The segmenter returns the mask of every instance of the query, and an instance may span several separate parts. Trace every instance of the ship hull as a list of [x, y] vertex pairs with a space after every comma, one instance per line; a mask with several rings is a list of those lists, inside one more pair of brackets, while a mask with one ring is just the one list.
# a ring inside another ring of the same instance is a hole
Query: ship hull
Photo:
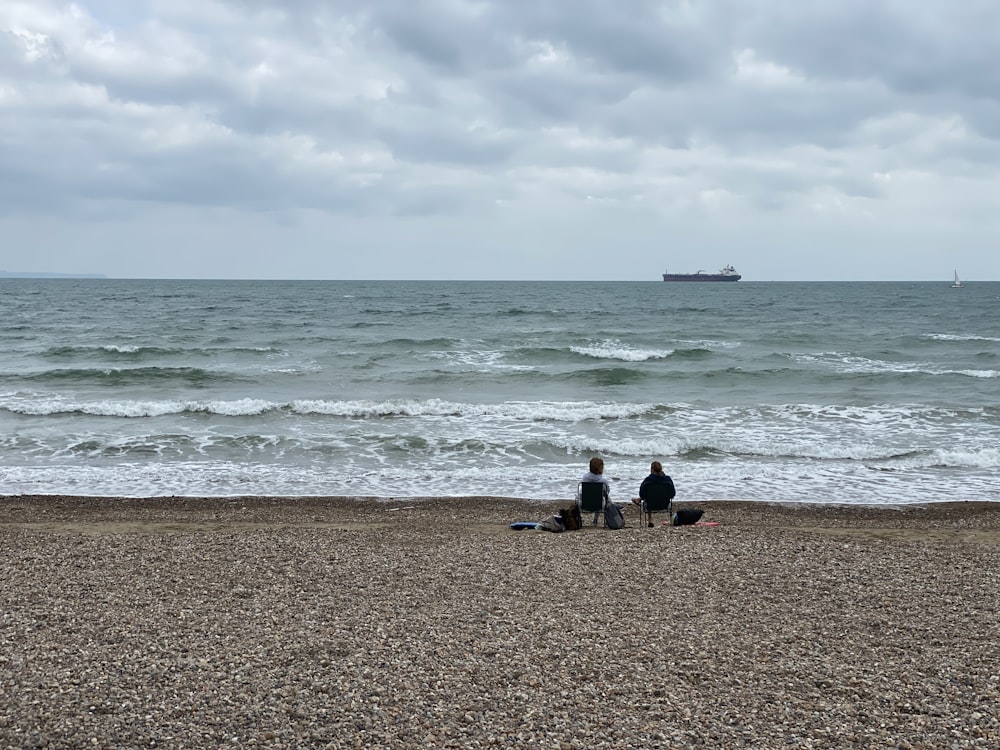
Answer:
[[738, 281], [742, 278], [740, 274], [665, 274], [662, 275], [664, 282], [733, 282]]

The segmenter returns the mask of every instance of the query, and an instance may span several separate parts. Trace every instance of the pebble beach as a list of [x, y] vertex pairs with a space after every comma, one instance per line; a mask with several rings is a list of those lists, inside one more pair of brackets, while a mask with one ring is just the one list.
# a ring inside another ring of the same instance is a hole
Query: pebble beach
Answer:
[[0, 499], [0, 748], [597, 748], [997, 748], [1000, 736], [1000, 503], [959, 503], [869, 507], [725, 501], [694, 503], [716, 527], [647, 528], [631, 505], [622, 531], [594, 527], [559, 534], [509, 530], [509, 522], [541, 520], [561, 504], [493, 498], [106, 498], [11, 496]]

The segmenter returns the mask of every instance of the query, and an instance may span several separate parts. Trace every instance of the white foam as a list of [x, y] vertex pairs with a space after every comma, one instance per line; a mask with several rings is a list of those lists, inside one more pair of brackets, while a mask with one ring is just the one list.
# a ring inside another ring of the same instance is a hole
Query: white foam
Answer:
[[245, 398], [233, 401], [188, 402], [186, 411], [204, 411], [225, 416], [248, 416], [262, 414], [278, 406], [274, 402], [258, 399]]
[[631, 362], [639, 362], [654, 359], [660, 359], [668, 357], [674, 353], [673, 349], [660, 350], [640, 349], [626, 345], [616, 340], [608, 340], [591, 346], [579, 347], [570, 347], [571, 352], [598, 359], [607, 359]]
[[414, 417], [495, 417], [501, 419], [540, 421], [570, 421], [624, 419], [649, 413], [658, 407], [652, 404], [631, 404], [611, 402], [540, 402], [512, 401], [495, 404], [468, 404], [437, 399], [422, 400], [408, 399], [379, 401], [371, 400], [342, 401], [300, 399], [287, 404], [261, 399], [247, 398], [231, 400], [116, 400], [76, 401], [49, 394], [8, 394], [0, 397], [0, 407], [19, 414], [38, 416], [79, 413], [91, 416], [123, 417], [128, 418], [153, 417], [190, 412], [200, 412], [225, 416], [255, 416], [274, 410], [287, 409], [296, 414], [370, 418], [399, 416]]
[[441, 359], [463, 371], [486, 372], [504, 371], [513, 372], [533, 371], [536, 367], [525, 365], [515, 365], [504, 363], [506, 353], [499, 351], [451, 350], [429, 352], [426, 356], [431, 359]]
[[617, 439], [605, 436], [597, 437], [575, 436], [566, 436], [558, 443], [566, 449], [568, 455], [583, 455], [598, 454], [606, 456], [657, 456], [662, 457], [676, 455], [684, 450], [684, 443], [680, 440], [666, 436], [652, 436], [642, 439]]
[[856, 355], [831, 352], [818, 354], [793, 354], [785, 355], [796, 362], [807, 364], [826, 364], [844, 374], [916, 374], [936, 376], [945, 375], [960, 375], [981, 378], [994, 378], [1000, 376], [1000, 372], [993, 370], [959, 370], [911, 362], [889, 362]]
[[697, 340], [679, 340], [675, 341], [676, 344], [685, 348], [696, 349], [721, 350], [741, 348], [743, 342], [735, 341], [727, 341], [705, 340], [699, 339]]
[[[177, 495], [221, 496], [256, 495], [308, 496], [333, 495], [396, 497], [491, 495], [530, 498], [545, 504], [570, 498], [585, 467], [582, 463], [532, 466], [475, 465], [423, 467], [415, 484], [413, 466], [391, 464], [378, 469], [357, 465], [348, 454], [334, 474], [323, 464], [308, 465], [221, 461], [208, 459], [102, 465], [11, 466], [5, 470], [5, 487], [13, 494], [93, 494], [138, 497]], [[886, 504], [971, 499], [1000, 501], [991, 471], [964, 478], [960, 486], [942, 486], [939, 474], [914, 471], [878, 472], [875, 476], [865, 467], [826, 469], [786, 463], [763, 464], [746, 460], [729, 464], [666, 466], [678, 489], [678, 503], [703, 500], [738, 499], [772, 502], [789, 502]], [[612, 482], [612, 497], [620, 500], [634, 496], [648, 469], [648, 461], [612, 461], [607, 469]]]
[[994, 370], [949, 370], [944, 372], [947, 374], [957, 374], [971, 377], [991, 379], [993, 378], [1000, 377], [1000, 371]]
[[965, 451], [959, 450], [938, 450], [934, 453], [937, 464], [952, 467], [962, 467], [986, 469], [1000, 469], [1000, 449], [994, 448], [982, 449]]
[[994, 342], [1000, 342], [1000, 338], [974, 335], [935, 334], [928, 334], [926, 338], [942, 341], [971, 341]]
[[227, 416], [258, 415], [276, 407], [274, 403], [257, 399], [198, 401], [167, 400], [161, 401], [102, 400], [89, 402], [71, 401], [57, 396], [41, 395], [30, 399], [18, 398], [7, 400], [0, 404], [11, 412], [34, 416], [42, 416], [77, 413], [93, 416], [132, 418], [156, 417], [187, 412], [204, 412]]
[[482, 417], [487, 416], [523, 420], [540, 421], [544, 420], [561, 421], [597, 420], [626, 418], [645, 414], [656, 407], [652, 405], [584, 402], [505, 402], [498, 404], [466, 404], [435, 399], [429, 400], [349, 401], [301, 400], [293, 401], [290, 407], [293, 412], [301, 414], [320, 414], [349, 417], [431, 416], [436, 417]]

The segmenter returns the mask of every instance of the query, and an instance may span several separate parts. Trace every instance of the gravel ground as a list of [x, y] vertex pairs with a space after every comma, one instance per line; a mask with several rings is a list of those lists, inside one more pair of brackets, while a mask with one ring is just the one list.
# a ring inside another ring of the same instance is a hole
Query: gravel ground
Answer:
[[510, 520], [538, 520], [559, 505], [490, 498], [432, 499], [133, 499], [0, 496], [0, 748], [266, 747], [271, 748], [1000, 748], [1000, 505], [967, 503], [871, 508], [724, 502], [698, 504], [719, 527], [645, 529], [630, 506], [621, 532], [595, 528], [560, 534], [508, 530]]

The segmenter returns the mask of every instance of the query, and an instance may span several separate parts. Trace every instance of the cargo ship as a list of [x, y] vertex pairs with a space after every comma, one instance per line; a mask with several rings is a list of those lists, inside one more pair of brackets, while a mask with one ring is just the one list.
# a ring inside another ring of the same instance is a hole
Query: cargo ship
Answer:
[[673, 274], [668, 272], [661, 275], [664, 282], [732, 282], [739, 281], [742, 277], [736, 271], [732, 265], [728, 265], [716, 273], [712, 274], [704, 273], [701, 269], [693, 274]]

